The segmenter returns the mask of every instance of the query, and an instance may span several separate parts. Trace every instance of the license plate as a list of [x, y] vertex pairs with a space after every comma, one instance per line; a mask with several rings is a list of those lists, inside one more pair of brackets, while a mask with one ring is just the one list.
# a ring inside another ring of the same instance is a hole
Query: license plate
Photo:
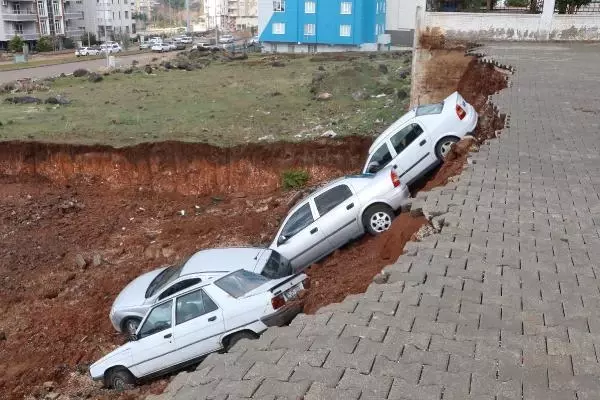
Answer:
[[297, 294], [302, 290], [302, 286], [303, 285], [299, 284], [285, 291], [283, 294], [286, 300], [290, 300], [295, 298], [299, 295]]

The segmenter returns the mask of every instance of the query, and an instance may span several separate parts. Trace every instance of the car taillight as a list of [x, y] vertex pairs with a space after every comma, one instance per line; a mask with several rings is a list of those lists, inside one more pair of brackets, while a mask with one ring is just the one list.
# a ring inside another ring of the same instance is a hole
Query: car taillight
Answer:
[[303, 288], [305, 289], [309, 289], [311, 284], [310, 279], [309, 277], [308, 277], [303, 280]]
[[463, 120], [466, 115], [466, 111], [459, 105], [457, 103], [456, 107], [456, 111], [457, 115], [460, 120]]
[[284, 306], [286, 302], [282, 294], [281, 294], [272, 298], [271, 301], [273, 309], [276, 310]]
[[392, 169], [390, 173], [390, 177], [395, 188], [401, 185], [401, 182], [398, 176], [398, 175], [394, 169]]

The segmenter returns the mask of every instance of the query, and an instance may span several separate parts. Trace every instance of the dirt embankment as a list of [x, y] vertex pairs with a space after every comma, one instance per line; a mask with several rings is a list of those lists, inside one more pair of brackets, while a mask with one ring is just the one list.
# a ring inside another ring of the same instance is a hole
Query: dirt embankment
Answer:
[[296, 143], [253, 144], [224, 148], [197, 143], [170, 142], [148, 143], [122, 148], [30, 142], [0, 142], [0, 175], [16, 176], [33, 175], [46, 178], [54, 183], [65, 184], [74, 180], [95, 182], [113, 189], [127, 188], [132, 186], [141, 187], [157, 192], [175, 192], [186, 195], [210, 195], [243, 191], [248, 194], [259, 194], [279, 189], [281, 182], [281, 173], [286, 169], [299, 167], [308, 171], [315, 181], [319, 181], [326, 177], [360, 170], [371, 140], [363, 137], [350, 137], [343, 140], [325, 140]]

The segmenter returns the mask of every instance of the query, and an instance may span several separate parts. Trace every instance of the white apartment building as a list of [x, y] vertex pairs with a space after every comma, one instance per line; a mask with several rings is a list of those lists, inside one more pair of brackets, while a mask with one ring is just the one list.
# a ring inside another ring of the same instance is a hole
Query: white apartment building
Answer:
[[99, 41], [113, 40], [120, 34], [126, 34], [131, 35], [135, 34], [135, 22], [132, 18], [132, 15], [135, 11], [135, 0], [85, 0], [85, 27], [87, 31], [94, 33]]
[[232, 31], [237, 30], [247, 29], [258, 26], [258, 11], [257, 0], [206, 0], [205, 5], [206, 20], [208, 29], [213, 29], [218, 26], [220, 29], [224, 29]]
[[31, 45], [42, 36], [65, 37], [78, 41], [84, 31], [83, 0], [0, 0], [0, 49], [7, 47], [7, 43], [16, 34]]

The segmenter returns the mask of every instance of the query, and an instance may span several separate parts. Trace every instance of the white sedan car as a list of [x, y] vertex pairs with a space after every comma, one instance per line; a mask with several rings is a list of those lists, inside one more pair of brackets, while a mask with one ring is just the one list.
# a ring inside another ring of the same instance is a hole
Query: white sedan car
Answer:
[[234, 271], [241, 268], [264, 276], [269, 279], [277, 279], [292, 275], [293, 271], [289, 261], [274, 250], [262, 248], [239, 247], [237, 248], [220, 248], [203, 250], [196, 253], [188, 259], [177, 265], [159, 268], [139, 276], [131, 282], [119, 293], [110, 310], [110, 320], [116, 330], [129, 334], [135, 333], [146, 312], [156, 303], [167, 297], [185, 290], [201, 281], [213, 279], [215, 274], [220, 274]]
[[270, 247], [288, 259], [295, 271], [301, 270], [331, 253], [353, 239], [363, 235], [365, 231], [375, 235], [388, 230], [395, 216], [395, 211], [400, 209], [410, 196], [407, 186], [398, 177], [395, 166], [391, 166], [377, 174], [368, 174], [349, 176], [333, 181], [301, 201], [290, 212], [280, 228], [275, 239]]
[[82, 56], [95, 55], [101, 54], [99, 53], [101, 52], [97, 49], [92, 47], [83, 47], [79, 48], [75, 51], [75, 55], [78, 57]]
[[90, 375], [95, 380], [103, 380], [107, 387], [123, 390], [132, 385], [140, 378], [160, 375], [198, 362], [209, 353], [223, 349], [227, 350], [241, 339], [254, 339], [269, 326], [282, 325], [288, 322], [302, 310], [301, 302], [293, 301], [308, 281], [304, 274], [273, 280], [246, 270], [238, 270], [232, 273], [223, 275], [214, 281], [204, 280], [182, 292], [166, 297], [150, 309], [132, 340], [111, 352], [90, 366]]
[[156, 52], [167, 52], [171, 50], [170, 46], [166, 43], [156, 43], [152, 45], [151, 50], [151, 51]]
[[463, 99], [459, 92], [455, 92], [440, 103], [419, 106], [407, 113], [385, 130], [374, 142], [369, 150], [367, 161], [362, 171], [366, 173], [376, 173], [388, 164], [397, 165], [400, 179], [403, 183], [410, 184], [443, 161], [452, 145], [474, 130], [478, 121], [478, 115], [475, 109]]

